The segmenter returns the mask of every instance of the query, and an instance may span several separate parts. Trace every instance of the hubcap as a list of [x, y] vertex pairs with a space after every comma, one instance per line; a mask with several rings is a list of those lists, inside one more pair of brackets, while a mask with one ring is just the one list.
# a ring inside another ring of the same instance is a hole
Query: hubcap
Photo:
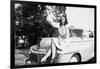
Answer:
[[71, 62], [78, 62], [77, 58], [76, 57], [72, 57], [70, 61]]

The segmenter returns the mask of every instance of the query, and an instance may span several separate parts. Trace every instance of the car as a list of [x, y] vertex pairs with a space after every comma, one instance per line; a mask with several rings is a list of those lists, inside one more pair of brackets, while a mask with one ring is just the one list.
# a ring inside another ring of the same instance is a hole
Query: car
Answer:
[[[53, 61], [55, 62], [53, 63], [72, 63], [75, 62], [73, 63], [80, 62], [86, 62], [90, 59], [94, 57], [94, 34], [93, 36], [92, 31], [88, 36], [87, 38], [87, 35], [85, 35], [83, 30], [81, 29], [71, 29], [70, 33], [69, 31], [70, 34], [68, 43], [66, 45], [66, 49], [62, 51], [57, 50], [57, 55]], [[42, 40], [41, 40], [39, 45], [35, 46], [37, 45], [31, 47], [30, 49], [31, 53], [35, 53], [36, 54], [37, 52], [38, 55], [42, 55], [43, 58], [43, 53], [45, 55], [49, 48], [50, 48], [51, 44], [51, 42], [52, 38], [55, 39], [57, 39], [57, 37], [46, 37], [47, 38], [42, 38]], [[41, 59], [41, 58], [39, 58], [39, 62]], [[92, 38], [91, 36], [92, 33]]]

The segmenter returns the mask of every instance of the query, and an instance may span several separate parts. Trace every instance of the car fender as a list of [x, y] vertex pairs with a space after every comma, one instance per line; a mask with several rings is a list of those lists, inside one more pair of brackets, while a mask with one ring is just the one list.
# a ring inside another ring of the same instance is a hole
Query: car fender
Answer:
[[73, 55], [80, 52], [77, 51], [74, 51], [72, 52], [60, 54], [58, 53], [55, 61], [57, 62], [55, 63], [68, 63]]

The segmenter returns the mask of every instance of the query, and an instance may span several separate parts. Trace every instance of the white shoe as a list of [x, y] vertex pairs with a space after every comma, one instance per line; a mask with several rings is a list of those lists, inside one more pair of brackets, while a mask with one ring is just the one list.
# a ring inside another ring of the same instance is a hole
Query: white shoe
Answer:
[[42, 57], [41, 62], [45, 62], [46, 60], [47, 59], [43, 58]]

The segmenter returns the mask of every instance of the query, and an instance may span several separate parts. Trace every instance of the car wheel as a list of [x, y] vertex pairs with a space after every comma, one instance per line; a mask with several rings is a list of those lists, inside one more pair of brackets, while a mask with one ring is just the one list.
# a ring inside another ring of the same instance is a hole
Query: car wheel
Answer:
[[80, 58], [79, 55], [76, 54], [72, 56], [69, 62], [73, 63], [74, 62], [80, 62]]

